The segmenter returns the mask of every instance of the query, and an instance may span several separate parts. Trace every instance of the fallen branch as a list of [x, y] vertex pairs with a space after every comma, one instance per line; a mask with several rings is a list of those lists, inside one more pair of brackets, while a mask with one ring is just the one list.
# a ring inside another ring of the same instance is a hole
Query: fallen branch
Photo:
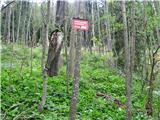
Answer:
[[13, 104], [10, 108], [6, 110], [2, 119], [3, 120], [5, 120], [7, 113], [7, 112], [15, 107], [19, 106], [24, 104], [26, 102], [22, 102], [22, 103]]
[[100, 92], [98, 92], [97, 91], [96, 96], [101, 97], [103, 97], [105, 100], [113, 102], [119, 107], [125, 109], [126, 107], [126, 105], [116, 98], [112, 97], [114, 96], [104, 94]]

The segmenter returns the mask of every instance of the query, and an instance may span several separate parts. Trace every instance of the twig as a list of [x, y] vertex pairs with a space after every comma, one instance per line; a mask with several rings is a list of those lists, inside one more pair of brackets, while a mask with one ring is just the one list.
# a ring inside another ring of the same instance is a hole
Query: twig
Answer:
[[103, 97], [105, 100], [114, 102], [118, 107], [125, 109], [126, 107], [126, 105], [124, 104], [119, 100], [118, 99], [113, 97], [114, 96], [104, 94], [99, 92], [98, 93], [97, 91], [96, 96]]
[[15, 107], [25, 103], [26, 102], [22, 102], [22, 103], [13, 104], [10, 108], [5, 111], [4, 116], [2, 119], [3, 120], [5, 120], [6, 115], [9, 110]]
[[31, 106], [33, 107], [27, 109], [19, 114], [15, 117], [14, 116], [13, 120], [16, 120], [21, 116], [27, 111], [30, 109], [31, 109], [35, 106]]
[[1, 11], [3, 11], [6, 7], [15, 2], [15, 0], [8, 3], [8, 4], [1, 8]]

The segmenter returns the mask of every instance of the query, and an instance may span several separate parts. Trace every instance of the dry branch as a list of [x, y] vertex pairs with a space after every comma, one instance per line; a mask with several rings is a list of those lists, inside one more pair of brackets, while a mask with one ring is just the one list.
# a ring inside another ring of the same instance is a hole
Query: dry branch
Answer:
[[102, 92], [98, 92], [97, 91], [96, 96], [101, 97], [103, 97], [105, 100], [113, 102], [119, 107], [125, 109], [126, 107], [127, 106], [118, 99], [113, 97], [113, 96], [101, 93]]
[[6, 7], [15, 2], [15, 0], [10, 2], [6, 5], [4, 6], [2, 6], [1, 11], [3, 11]]

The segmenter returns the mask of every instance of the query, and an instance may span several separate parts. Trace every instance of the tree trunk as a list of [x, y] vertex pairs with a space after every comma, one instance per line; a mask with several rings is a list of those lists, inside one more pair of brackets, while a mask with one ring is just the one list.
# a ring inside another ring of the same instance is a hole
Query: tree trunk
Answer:
[[[107, 15], [107, 21], [105, 21], [107, 34], [107, 51], [110, 55], [108, 62], [111, 68], [112, 67], [113, 69], [114, 65], [114, 62], [112, 52], [113, 46], [112, 48], [112, 43], [110, 29], [110, 21], [109, 16], [110, 16], [109, 12], [108, 8], [109, 9], [108, 3], [109, 4], [106, 0], [106, 6], [105, 4]], [[104, 43], [104, 42], [103, 41], [103, 43]]]
[[147, 57], [147, 50], [146, 52], [147, 47], [147, 43], [146, 38], [147, 40], [146, 34], [146, 30], [147, 18], [145, 9], [146, 5], [146, 1], [143, 1], [142, 8], [142, 12], [144, 16], [143, 17], [143, 23], [145, 24], [142, 24], [142, 28], [144, 31], [143, 43], [144, 49], [143, 50], [144, 54], [142, 58], [144, 58], [144, 61], [142, 61], [143, 65], [143, 69], [142, 70], [143, 72], [142, 85], [141, 91], [143, 92], [144, 87], [146, 84], [148, 80], [148, 69], [149, 63]]
[[[58, 74], [58, 65], [60, 54], [62, 48], [63, 42], [63, 35], [64, 19], [65, 5], [65, 1], [57, 1], [56, 17], [56, 21], [55, 21], [57, 29], [54, 31], [52, 33], [50, 44], [48, 52], [48, 56], [46, 65], [46, 69], [49, 76], [57, 76]], [[53, 36], [53, 40], [52, 38]]]
[[26, 40], [26, 44], [29, 45], [28, 42], [29, 44], [30, 38], [29, 40], [30, 33], [29, 35], [30, 27], [30, 23], [32, 15], [32, 8], [31, 6], [30, 11], [28, 22], [27, 27]]
[[148, 96], [146, 104], [145, 108], [146, 106], [146, 111], [148, 116], [153, 116], [153, 109], [152, 105], [153, 91], [153, 82], [155, 78], [153, 77], [155, 77], [154, 74], [154, 68], [156, 64], [156, 60], [155, 57], [157, 53], [160, 48], [160, 44], [155, 51], [155, 52], [152, 53], [152, 57], [151, 60], [152, 58], [151, 62], [152, 60], [151, 69], [150, 78], [148, 82], [148, 87], [149, 85], [148, 91], [147, 98]]
[[126, 85], [126, 107], [127, 105], [126, 114], [126, 120], [131, 120], [131, 115], [132, 117], [131, 110], [131, 80], [132, 80], [130, 64], [130, 50], [128, 36], [128, 30], [127, 25], [126, 12], [125, 1], [120, 2], [122, 3], [122, 15], [124, 27], [124, 38], [125, 54], [125, 69]]
[[47, 46], [46, 42], [48, 41], [48, 26], [49, 22], [50, 8], [50, 1], [48, 1], [47, 6], [47, 10], [48, 8], [47, 13], [46, 21], [44, 21], [44, 30], [42, 34], [44, 33], [43, 38], [42, 36], [43, 42], [42, 46], [43, 48], [42, 55], [41, 64], [43, 79], [43, 87], [42, 91], [43, 89], [41, 101], [38, 108], [38, 111], [41, 112], [43, 111], [43, 107], [44, 107], [46, 101], [47, 91], [47, 76], [45, 68], [44, 70], [45, 66], [45, 55]]
[[20, 42], [24, 44], [25, 46], [25, 32], [26, 34], [25, 30], [26, 26], [25, 27], [26, 21], [26, 16], [24, 16], [24, 18], [22, 19], [24, 19], [22, 31], [23, 31], [21, 37], [22, 38]]
[[73, 77], [74, 70], [74, 66], [75, 52], [75, 45], [74, 47], [75, 43], [75, 31], [73, 30], [71, 30], [71, 35], [70, 44], [69, 55], [68, 68], [68, 77], [71, 78]]
[[[156, 26], [156, 28], [157, 40], [158, 41], [160, 42], [160, 35], [158, 26]], [[153, 1], [152, 5], [154, 12], [155, 17], [159, 16], [157, 14], [156, 8], [154, 3]], [[157, 2], [158, 2], [158, 1], [157, 0]]]
[[[92, 6], [91, 10], [92, 20], [92, 38], [96, 37], [95, 36], [95, 30], [94, 23], [95, 25], [94, 21], [95, 23], [94, 16], [94, 1], [92, 0]], [[92, 39], [90, 46], [90, 50], [92, 54], [92, 43], [94, 48], [95, 45], [93, 40]]]
[[[81, 30], [77, 30], [76, 39], [76, 52], [75, 61], [74, 74], [74, 78], [73, 91], [72, 98], [71, 102], [69, 115], [68, 119], [71, 120], [75, 120], [76, 118], [77, 105], [78, 93], [79, 86], [80, 74], [80, 66], [81, 50], [81, 42], [82, 32], [79, 31]], [[80, 0], [79, 0], [75, 3], [77, 3], [77, 13], [78, 17], [82, 18], [80, 17], [82, 17], [81, 12], [82, 14], [82, 10], [81, 8], [82, 4]]]
[[77, 108], [76, 105], [77, 107], [78, 92], [79, 85], [80, 73], [80, 62], [81, 48], [80, 41], [81, 43], [81, 34], [79, 30], [78, 29], [77, 34], [76, 39], [77, 37], [76, 46], [76, 50], [75, 63], [74, 74], [74, 78], [73, 93], [70, 108], [69, 116], [69, 120], [75, 120], [76, 118], [76, 112]]
[[130, 55], [131, 53], [131, 74], [134, 70], [134, 66], [135, 52], [135, 39], [136, 35], [135, 24], [135, 1], [133, 0], [132, 2], [131, 15], [131, 23], [132, 27], [131, 28], [131, 48], [130, 53], [131, 51]]
[[10, 43], [11, 39], [11, 29], [10, 31], [11, 25], [11, 6], [8, 6], [7, 9], [7, 18], [6, 16], [7, 22], [7, 32], [6, 39], [7, 43]]
[[14, 9], [12, 9], [13, 13], [12, 11], [12, 41], [14, 44], [15, 40], [15, 36], [14, 32], [15, 34], [14, 29]]
[[19, 31], [21, 19], [21, 15], [22, 7], [22, 2], [21, 0], [20, 8], [19, 12], [20, 10], [19, 14], [18, 21], [17, 31], [16, 42], [19, 42]]
[[130, 55], [131, 53], [130, 58], [131, 62], [130, 60], [131, 68], [131, 74], [134, 70], [134, 66], [135, 52], [135, 40], [136, 36], [135, 21], [135, 1], [134, 0], [132, 1], [131, 16], [131, 25], [132, 25], [131, 29], [130, 33], [131, 31], [131, 36], [130, 41], [131, 39], [130, 45], [131, 49], [130, 47]]
[[66, 67], [66, 92], [69, 93], [69, 83], [68, 70], [68, 58], [67, 45], [67, 39], [68, 31], [68, 27], [66, 26], [68, 26], [67, 22], [68, 24], [67, 17], [68, 7], [68, 3], [66, 3], [65, 8], [65, 19], [64, 24], [65, 22], [64, 31], [64, 40], [65, 52], [67, 64]]
[[[97, 12], [97, 16], [98, 26], [97, 24], [98, 30], [98, 40], [101, 44], [102, 43], [101, 36], [101, 32], [100, 23], [101, 25], [100, 20], [100, 13], [99, 15], [100, 10], [99, 12], [98, 0], [96, 2]], [[101, 53], [101, 49], [100, 51], [101, 45], [99, 45], [99, 53]]]

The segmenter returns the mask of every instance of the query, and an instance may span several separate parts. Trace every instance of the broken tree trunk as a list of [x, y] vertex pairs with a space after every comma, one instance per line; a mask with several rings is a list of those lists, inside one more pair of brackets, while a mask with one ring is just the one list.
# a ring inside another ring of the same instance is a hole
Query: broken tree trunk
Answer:
[[64, 37], [62, 30], [63, 32], [64, 23], [64, 19], [65, 15], [64, 17], [65, 5], [65, 1], [57, 1], [56, 16], [56, 21], [55, 21], [57, 29], [52, 32], [51, 37], [50, 43], [48, 51], [48, 56], [47, 60], [46, 67], [47, 72], [50, 77], [55, 76], [59, 75], [58, 74], [58, 65], [60, 54], [62, 48], [63, 42], [63, 35]]
[[58, 30], [53, 31], [51, 37], [50, 43], [48, 51], [48, 56], [46, 66], [45, 66], [47, 73], [50, 77], [52, 76], [56, 76], [58, 73], [58, 64], [59, 58], [63, 43], [63, 33], [61, 32], [57, 29]]

